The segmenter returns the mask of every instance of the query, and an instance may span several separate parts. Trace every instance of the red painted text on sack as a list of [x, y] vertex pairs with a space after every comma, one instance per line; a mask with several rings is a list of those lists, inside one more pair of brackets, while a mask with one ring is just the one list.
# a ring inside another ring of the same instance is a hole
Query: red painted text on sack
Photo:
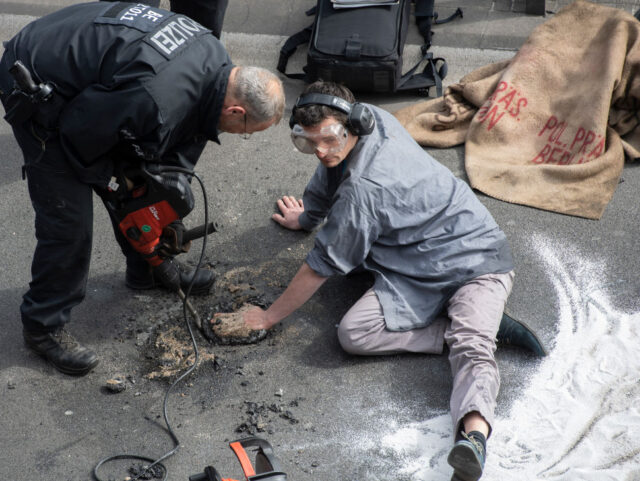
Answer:
[[491, 131], [506, 114], [511, 117], [519, 121], [519, 115], [524, 108], [526, 108], [528, 101], [519, 90], [505, 81], [501, 81], [494, 92], [478, 111], [476, 118], [480, 124], [485, 124], [487, 131]]
[[601, 134], [581, 126], [575, 131], [567, 129], [568, 123], [551, 115], [537, 135], [546, 139], [546, 143], [539, 152], [531, 161], [536, 164], [553, 164], [562, 165], [586, 163], [598, 157], [604, 152], [606, 138]]

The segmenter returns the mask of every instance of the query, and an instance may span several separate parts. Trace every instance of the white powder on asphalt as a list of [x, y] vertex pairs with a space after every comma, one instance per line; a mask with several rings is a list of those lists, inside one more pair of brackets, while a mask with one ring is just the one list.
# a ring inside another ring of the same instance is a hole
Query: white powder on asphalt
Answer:
[[[578, 254], [547, 239], [535, 238], [533, 247], [546, 267], [558, 298], [558, 331], [553, 350], [529, 377], [529, 384], [514, 403], [507, 418], [497, 418], [493, 435], [488, 444], [489, 455], [482, 481], [500, 481], [515, 479], [526, 481], [548, 480], [561, 481], [640, 481], [640, 314], [628, 314], [616, 311], [610, 304], [604, 291], [607, 284], [605, 265], [584, 259]], [[414, 481], [449, 481], [452, 472], [445, 459], [452, 443], [450, 418], [448, 414], [429, 419], [422, 423], [399, 427], [382, 438], [383, 454], [394, 457], [400, 477]]]

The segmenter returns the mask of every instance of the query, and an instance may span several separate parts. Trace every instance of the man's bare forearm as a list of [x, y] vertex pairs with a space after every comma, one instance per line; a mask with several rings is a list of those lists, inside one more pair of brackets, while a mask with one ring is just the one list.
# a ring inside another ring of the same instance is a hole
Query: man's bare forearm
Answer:
[[272, 325], [280, 321], [292, 313], [304, 304], [322, 285], [328, 279], [319, 275], [309, 267], [306, 261], [300, 268], [289, 285], [283, 293], [266, 311], [267, 318]]

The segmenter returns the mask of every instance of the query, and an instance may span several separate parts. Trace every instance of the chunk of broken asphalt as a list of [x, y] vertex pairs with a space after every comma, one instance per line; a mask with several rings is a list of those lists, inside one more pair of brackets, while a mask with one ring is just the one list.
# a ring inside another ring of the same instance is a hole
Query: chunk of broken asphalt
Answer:
[[115, 378], [109, 379], [105, 382], [105, 386], [108, 391], [112, 393], [120, 393], [126, 389], [126, 384], [124, 379], [120, 377], [113, 377]]

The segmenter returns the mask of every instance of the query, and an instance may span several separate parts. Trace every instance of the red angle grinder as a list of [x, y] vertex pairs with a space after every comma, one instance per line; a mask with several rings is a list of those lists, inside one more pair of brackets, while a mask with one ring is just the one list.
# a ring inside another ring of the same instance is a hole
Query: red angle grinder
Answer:
[[[279, 460], [275, 457], [273, 450], [269, 442], [263, 439], [255, 437], [248, 437], [230, 443], [229, 445], [240, 462], [244, 475], [245, 481], [287, 481], [287, 476], [282, 470]], [[232, 478], [223, 478], [215, 468], [211, 466], [207, 466], [202, 473], [193, 475], [189, 477], [189, 481], [238, 481]], [[245, 448], [256, 448], [255, 467], [251, 462]]]
[[[120, 199], [112, 204], [112, 209], [119, 221], [119, 228], [132, 246], [153, 266], [159, 266], [164, 260], [158, 251], [164, 231], [173, 221], [179, 221], [192, 211], [194, 204], [194, 200], [187, 176], [180, 172], [174, 172], [167, 168], [155, 165], [156, 171], [150, 172], [151, 166], [141, 167], [145, 175], [141, 184], [137, 185], [129, 192], [125, 193], [126, 197]], [[202, 235], [208, 234], [207, 230], [203, 230]], [[191, 236], [191, 239], [197, 238], [197, 234]], [[178, 251], [181, 246], [174, 246]], [[188, 243], [183, 240], [183, 244]]]

